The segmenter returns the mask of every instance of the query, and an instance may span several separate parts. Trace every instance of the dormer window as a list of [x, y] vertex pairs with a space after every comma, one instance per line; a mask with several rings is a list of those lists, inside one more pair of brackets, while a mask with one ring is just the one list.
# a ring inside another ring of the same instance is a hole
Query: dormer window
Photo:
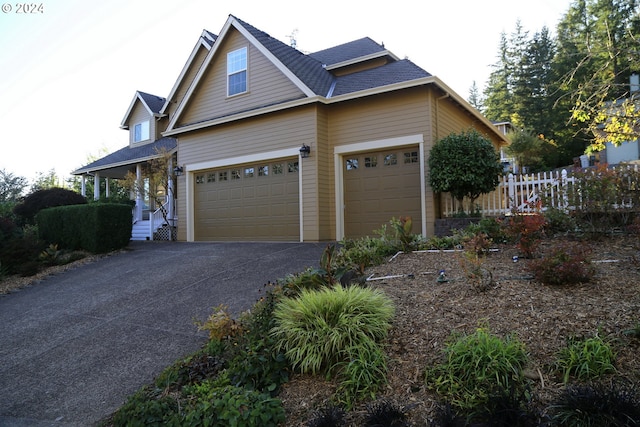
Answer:
[[228, 88], [228, 96], [231, 96], [243, 93], [247, 91], [247, 48], [246, 47], [227, 53], [227, 66]]
[[139, 123], [134, 126], [134, 142], [139, 142], [144, 141], [149, 139], [149, 121], [146, 121]]

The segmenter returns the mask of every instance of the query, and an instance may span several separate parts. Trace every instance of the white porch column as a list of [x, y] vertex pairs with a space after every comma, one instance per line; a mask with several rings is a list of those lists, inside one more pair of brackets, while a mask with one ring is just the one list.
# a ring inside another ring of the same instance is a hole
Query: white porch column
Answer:
[[168, 172], [167, 170], [168, 176], [167, 183], [168, 183], [166, 191], [168, 202], [168, 207], [167, 211], [168, 213], [167, 218], [171, 221], [170, 226], [173, 226], [173, 221], [175, 217], [174, 196], [174, 186], [172, 173], [173, 171], [173, 158], [170, 158], [168, 164]]
[[94, 175], [94, 200], [99, 200], [100, 196], [100, 176], [99, 172], [96, 171]]
[[108, 199], [110, 196], [109, 180], [108, 176], [105, 180], [106, 186], [105, 185], [106, 191], [105, 195]]
[[81, 175], [81, 195], [84, 197], [86, 197], [86, 175], [82, 174], [84, 175]]
[[136, 209], [135, 220], [137, 221], [143, 219], [143, 195], [142, 193], [143, 189], [142, 172], [142, 168], [141, 164], [137, 164], [136, 167], [136, 187], [135, 185], [136, 191]]

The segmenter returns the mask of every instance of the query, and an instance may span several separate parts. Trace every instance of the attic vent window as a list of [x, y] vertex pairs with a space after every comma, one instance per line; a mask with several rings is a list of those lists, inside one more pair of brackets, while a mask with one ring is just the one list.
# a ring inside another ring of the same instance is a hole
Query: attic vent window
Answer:
[[243, 93], [247, 91], [247, 48], [246, 47], [227, 53], [227, 65], [228, 87], [228, 96], [231, 96]]
[[138, 142], [148, 140], [149, 138], [149, 121], [146, 121], [139, 123], [134, 126], [134, 142]]

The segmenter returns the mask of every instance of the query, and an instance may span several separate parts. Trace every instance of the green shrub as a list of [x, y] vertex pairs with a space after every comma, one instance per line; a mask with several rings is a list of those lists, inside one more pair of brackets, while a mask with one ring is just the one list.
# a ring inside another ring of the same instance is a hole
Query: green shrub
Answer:
[[102, 253], [107, 252], [125, 247], [130, 242], [132, 225], [132, 216], [130, 208], [123, 204], [110, 204], [96, 203], [90, 204], [58, 207], [41, 210], [36, 217], [40, 238], [51, 244], [57, 244], [64, 249], [84, 249], [93, 253]]
[[386, 361], [386, 356], [380, 346], [373, 340], [369, 338], [362, 338], [359, 343], [346, 349], [342, 354], [343, 361], [338, 363], [335, 367], [342, 379], [337, 391], [337, 399], [343, 403], [348, 408], [352, 408], [354, 404], [357, 400], [369, 398], [374, 398], [377, 391], [386, 381], [387, 366]]
[[606, 386], [600, 384], [590, 385], [571, 385], [566, 387], [561, 394], [549, 407], [552, 426], [582, 427], [617, 426], [640, 426], [640, 403], [636, 389], [632, 386], [621, 386], [614, 383]]
[[274, 313], [276, 324], [272, 331], [272, 336], [276, 338], [278, 348], [282, 350], [294, 368], [304, 373], [317, 373], [324, 372], [328, 375], [338, 374], [342, 382], [339, 388], [339, 397], [349, 408], [357, 398], [373, 396], [378, 388], [386, 379], [386, 358], [378, 344], [387, 334], [394, 311], [393, 303], [381, 292], [367, 288], [334, 286], [317, 291], [303, 290], [297, 298], [284, 298], [278, 305]]
[[589, 282], [595, 273], [595, 269], [591, 263], [589, 256], [590, 251], [587, 246], [579, 243], [563, 243], [554, 246], [541, 258], [530, 261], [526, 268], [534, 277], [538, 281], [544, 284], [551, 285], [566, 285]]
[[347, 350], [369, 340], [379, 341], [386, 336], [394, 311], [392, 302], [381, 292], [372, 289], [353, 287], [346, 288], [336, 287], [315, 291], [303, 290], [297, 298], [284, 298], [278, 305], [274, 313], [276, 325], [272, 330], [272, 335], [278, 339], [278, 347], [284, 349], [286, 355], [295, 368], [304, 373], [308, 372], [315, 373], [330, 369], [342, 360], [342, 356]]
[[575, 218], [564, 210], [552, 207], [549, 207], [543, 214], [545, 221], [545, 231], [550, 235], [564, 234], [574, 232], [577, 228], [577, 224]]
[[[276, 427], [285, 421], [285, 413], [280, 400], [259, 392], [229, 385], [222, 387], [216, 387], [213, 383], [206, 381], [192, 388], [192, 392], [197, 400], [185, 414], [182, 424], [191, 425], [212, 425], [246, 427]], [[208, 421], [203, 424], [202, 421]]]
[[160, 396], [147, 387], [144, 387], [128, 398], [127, 402], [115, 413], [112, 419], [112, 423], [114, 427], [155, 426], [179, 426], [179, 403], [173, 398], [169, 396]]
[[184, 386], [200, 382], [213, 377], [219, 374], [226, 368], [227, 364], [225, 356], [225, 344], [219, 341], [211, 340], [203, 349], [183, 359], [176, 362], [164, 370], [155, 380], [155, 386], [160, 389], [175, 390], [179, 391]]
[[597, 378], [605, 374], [615, 372], [614, 362], [615, 354], [610, 345], [597, 335], [595, 337], [583, 339], [573, 338], [569, 339], [568, 345], [560, 350], [557, 355], [556, 365], [557, 369], [561, 373], [563, 382], [567, 383], [570, 377], [580, 380], [587, 380]]
[[504, 228], [503, 221], [496, 218], [488, 217], [484, 217], [477, 223], [472, 223], [467, 226], [464, 231], [464, 235], [472, 235], [485, 234], [490, 241], [497, 243], [505, 243], [507, 240], [507, 236]]
[[364, 237], [364, 238], [353, 240], [345, 240], [341, 242], [342, 248], [337, 258], [337, 262], [347, 266], [364, 275], [365, 269], [374, 265], [378, 265], [384, 261], [385, 257], [395, 254], [397, 251], [395, 246], [379, 238]]
[[41, 266], [38, 260], [38, 256], [45, 246], [42, 242], [29, 236], [22, 237], [13, 237], [4, 243], [0, 249], [0, 263], [6, 270], [6, 274], [19, 274], [23, 276], [30, 276], [36, 274]]
[[428, 370], [426, 375], [427, 385], [449, 401], [455, 406], [463, 410], [469, 410], [487, 405], [492, 394], [499, 393], [514, 393], [526, 386], [522, 371], [528, 360], [528, 356], [523, 343], [513, 336], [502, 339], [491, 334], [487, 327], [479, 327], [474, 334], [458, 336], [454, 335], [447, 344], [444, 353], [446, 361], [440, 365]]
[[83, 204], [87, 203], [85, 197], [71, 190], [60, 188], [50, 188], [48, 189], [38, 190], [30, 194], [20, 203], [14, 207], [14, 213], [21, 218], [25, 224], [33, 224], [37, 214], [44, 209], [53, 207]]

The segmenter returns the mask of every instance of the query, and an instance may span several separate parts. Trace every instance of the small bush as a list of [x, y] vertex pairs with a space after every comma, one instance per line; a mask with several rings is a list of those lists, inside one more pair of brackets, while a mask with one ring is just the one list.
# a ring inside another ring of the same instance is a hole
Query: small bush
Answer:
[[36, 274], [41, 266], [38, 260], [38, 256], [45, 246], [42, 242], [29, 236], [22, 237], [13, 237], [4, 244], [0, 249], [0, 262], [5, 268], [7, 274], [19, 274], [23, 276], [30, 276]]
[[216, 376], [226, 368], [227, 364], [224, 353], [225, 349], [224, 344], [219, 341], [210, 341], [208, 345], [203, 349], [188, 357], [175, 363], [171, 366], [167, 368], [155, 379], [155, 386], [161, 389], [179, 390], [184, 386], [200, 382]]
[[232, 318], [228, 311], [228, 306], [222, 304], [215, 308], [213, 313], [203, 322], [195, 320], [195, 322], [199, 330], [208, 331], [210, 340], [218, 340], [218, 341], [240, 335], [243, 331], [241, 325]]
[[22, 203], [15, 206], [14, 213], [26, 224], [34, 224], [35, 217], [41, 210], [52, 207], [73, 205], [86, 204], [87, 200], [81, 195], [71, 190], [60, 188], [51, 188], [36, 191], [26, 196]]
[[331, 405], [327, 405], [314, 413], [312, 419], [307, 423], [307, 427], [340, 427], [346, 425], [345, 416], [345, 412], [342, 408]]
[[595, 273], [595, 269], [592, 265], [589, 257], [590, 251], [586, 245], [565, 243], [553, 246], [542, 258], [533, 260], [528, 264], [527, 269], [534, 277], [538, 281], [544, 284], [551, 285], [566, 285], [589, 282]]
[[276, 427], [285, 421], [285, 413], [281, 401], [266, 394], [231, 385], [223, 387], [209, 387], [212, 383], [206, 382], [195, 388], [198, 401], [194, 408], [187, 412], [186, 420], [191, 425], [203, 425], [195, 421], [208, 421], [212, 423], [204, 425], [244, 426]]
[[456, 407], [465, 410], [486, 406], [492, 393], [499, 390], [509, 393], [516, 392], [524, 387], [525, 381], [522, 371], [528, 360], [528, 356], [523, 343], [513, 336], [502, 339], [491, 334], [487, 327], [479, 327], [474, 334], [455, 336], [448, 342], [444, 351], [446, 361], [440, 365], [427, 371], [426, 379], [427, 385], [449, 401]]
[[365, 417], [364, 426], [367, 427], [379, 427], [383, 426], [394, 427], [404, 427], [409, 426], [407, 419], [407, 414], [403, 408], [396, 404], [387, 400], [373, 403], [367, 407], [367, 413]]
[[537, 253], [541, 238], [543, 237], [545, 222], [544, 217], [538, 213], [532, 214], [517, 214], [510, 217], [506, 220], [506, 226], [505, 231], [507, 235], [513, 241], [523, 257], [528, 258], [533, 258]]
[[318, 373], [331, 367], [342, 361], [341, 357], [346, 350], [370, 339], [378, 341], [386, 336], [394, 311], [392, 302], [379, 291], [356, 287], [344, 288], [337, 286], [319, 291], [302, 291], [298, 298], [284, 298], [278, 305], [274, 313], [276, 325], [272, 330], [272, 335], [278, 339], [278, 347], [283, 349], [294, 367], [302, 372]]
[[341, 399], [349, 406], [359, 397], [373, 395], [378, 387], [386, 378], [386, 362], [384, 354], [377, 343], [385, 338], [395, 311], [392, 302], [380, 291], [355, 286], [344, 288], [338, 285], [333, 288], [328, 288], [317, 291], [309, 291], [303, 290], [297, 298], [284, 298], [278, 305], [274, 313], [276, 325], [272, 330], [272, 335], [277, 341], [277, 348], [282, 349], [294, 368], [304, 373], [317, 373], [324, 372], [330, 375], [337, 373], [343, 377], [343, 382], [340, 387]]
[[550, 207], [544, 212], [545, 226], [545, 230], [547, 234], [552, 235], [564, 234], [573, 232], [577, 229], [577, 224], [574, 217], [568, 213], [560, 209]]
[[558, 351], [556, 364], [557, 370], [561, 372], [563, 382], [567, 383], [570, 377], [580, 380], [588, 380], [597, 378], [605, 374], [615, 372], [614, 362], [615, 354], [608, 343], [596, 335], [595, 337], [583, 339], [571, 338], [567, 346]]
[[592, 385], [571, 385], [566, 387], [561, 395], [548, 407], [551, 414], [551, 425], [556, 426], [579, 427], [591, 426], [595, 427], [600, 426], [640, 426], [640, 404], [637, 391], [633, 386], [622, 386], [614, 383], [608, 386], [598, 384]]
[[128, 398], [127, 402], [113, 415], [112, 422], [114, 427], [146, 426], [178, 425], [178, 417], [179, 403], [173, 398], [169, 396], [159, 396], [147, 387], [144, 387]]

